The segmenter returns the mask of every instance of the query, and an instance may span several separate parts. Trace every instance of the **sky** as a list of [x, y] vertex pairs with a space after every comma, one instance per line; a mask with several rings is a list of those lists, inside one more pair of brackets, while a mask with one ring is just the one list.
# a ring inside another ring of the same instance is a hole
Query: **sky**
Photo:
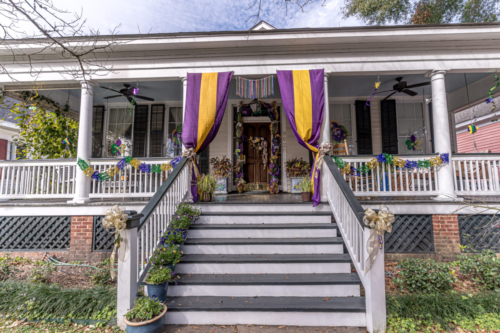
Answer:
[[[101, 30], [101, 34], [107, 34], [116, 26], [121, 25], [118, 30], [120, 34], [189, 32], [208, 31], [223, 31], [246, 30], [252, 27], [255, 22], [255, 18], [249, 18], [257, 12], [257, 7], [248, 9], [253, 0], [144, 0], [140, 1], [124, 0], [53, 0], [58, 7], [73, 12], [82, 12], [87, 21], [87, 27]], [[292, 6], [286, 17], [284, 8], [279, 9], [279, 0], [263, 0], [263, 11], [260, 19], [264, 20], [277, 28], [334, 27], [357, 26], [365, 24], [353, 18], [343, 19], [341, 12], [344, 0], [317, 0], [306, 8], [305, 13]]]

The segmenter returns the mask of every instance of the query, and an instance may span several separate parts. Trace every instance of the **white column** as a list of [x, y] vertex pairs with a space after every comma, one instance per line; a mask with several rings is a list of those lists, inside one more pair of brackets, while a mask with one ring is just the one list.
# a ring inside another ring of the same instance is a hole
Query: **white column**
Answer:
[[428, 75], [431, 79], [432, 99], [433, 122], [434, 144], [435, 152], [439, 152], [440, 154], [449, 153], [450, 164], [447, 165], [440, 168], [438, 172], [437, 179], [439, 195], [434, 200], [449, 201], [457, 199], [454, 189], [454, 177], [451, 163], [452, 161], [452, 149], [450, 135], [450, 127], [446, 95], [445, 78], [445, 70], [434, 70]]
[[[91, 156], [92, 138], [92, 122], [93, 100], [93, 89], [96, 83], [81, 81], [81, 100], [79, 122], [78, 142], [77, 147], [77, 157], [88, 162]], [[75, 187], [76, 193], [74, 199], [69, 202], [78, 203], [83, 203], [89, 200], [89, 196], [91, 179], [78, 169], [76, 176]]]
[[137, 275], [138, 270], [137, 253], [137, 228], [121, 230], [120, 233], [121, 237], [127, 241], [121, 245], [125, 247], [118, 251], [126, 251], [123, 261], [118, 260], [117, 289], [117, 324], [120, 328], [125, 329], [125, 325], [123, 321], [123, 318], [129, 310], [133, 308], [136, 295], [138, 290], [137, 285], [138, 276]]
[[[182, 109], [182, 114], [183, 116], [182, 121], [184, 122], [185, 117], [186, 103], [187, 84], [187, 77], [181, 77], [180, 80], [181, 78], [183, 88], [183, 92]], [[186, 149], [183, 144], [182, 146], [182, 151], [185, 151]]]
[[[326, 143], [330, 143], [330, 128], [329, 105], [328, 81], [329, 74], [325, 72], [324, 77], [324, 110], [323, 121], [321, 129], [320, 144]], [[328, 186], [326, 177], [322, 177], [321, 182], [321, 202], [327, 202], [327, 186]], [[324, 175], [328, 172], [330, 172], [326, 164], [324, 162], [321, 169], [321, 174]]]

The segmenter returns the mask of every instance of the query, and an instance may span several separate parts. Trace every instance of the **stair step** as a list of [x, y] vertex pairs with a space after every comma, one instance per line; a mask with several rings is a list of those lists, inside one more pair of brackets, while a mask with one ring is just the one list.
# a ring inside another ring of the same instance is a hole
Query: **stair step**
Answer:
[[187, 235], [189, 239], [196, 238], [284, 238], [290, 238], [327, 237], [335, 237], [338, 235], [336, 225], [332, 223], [317, 223], [305, 224], [301, 223], [293, 224], [236, 224], [200, 224], [192, 225], [189, 230]]
[[271, 229], [337, 229], [337, 224], [335, 223], [325, 224], [327, 223], [299, 223], [289, 224], [285, 223], [275, 224], [247, 224], [227, 223], [225, 224], [195, 224], [191, 225], [189, 230], [210, 230], [214, 229], [219, 230], [256, 230], [262, 229], [266, 230]]
[[365, 299], [362, 297], [337, 297], [326, 300], [322, 297], [240, 297], [194, 296], [188, 296], [184, 297], [168, 297], [166, 303], [169, 311], [249, 311], [298, 312], [365, 312]]
[[330, 207], [328, 203], [322, 203], [315, 207], [312, 207], [312, 202], [307, 202], [279, 203], [268, 201], [264, 201], [257, 203], [253, 203], [247, 202], [243, 203], [237, 202], [216, 202], [204, 203], [202, 202], [195, 204], [202, 209], [202, 212], [253, 212], [257, 211], [264, 212], [268, 211], [271, 212], [280, 212], [287, 213], [291, 212], [306, 213], [322, 211], [331, 211]]
[[280, 212], [259, 212], [258, 210], [253, 212], [202, 212], [199, 220], [199, 224], [225, 224], [229, 223], [232, 224], [236, 223], [243, 224], [272, 224], [276, 223], [280, 224], [301, 223], [299, 224], [312, 223], [331, 223], [332, 212], [309, 212], [305, 213], [301, 212], [292, 212], [288, 213]]
[[323, 244], [343, 244], [343, 239], [339, 237], [305, 238], [196, 238], [192, 239], [188, 237], [184, 245], [232, 245], [240, 246], [249, 245], [305, 245], [312, 244], [316, 245]]
[[183, 274], [296, 274], [301, 273], [305, 274], [312, 273], [351, 273], [351, 260], [348, 254], [339, 253], [325, 254], [302, 254], [187, 254], [181, 263], [175, 266], [176, 273]]
[[180, 279], [175, 280], [180, 285], [264, 285], [358, 285], [362, 283], [357, 273], [339, 273], [335, 274], [217, 274], [219, 275], [206, 274], [180, 275]]

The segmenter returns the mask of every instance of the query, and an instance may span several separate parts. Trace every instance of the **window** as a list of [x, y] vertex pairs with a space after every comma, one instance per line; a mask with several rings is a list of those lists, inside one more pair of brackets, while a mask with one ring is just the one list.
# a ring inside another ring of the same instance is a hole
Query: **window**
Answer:
[[112, 153], [112, 144], [116, 143], [119, 138], [126, 146], [125, 156], [131, 155], [132, 149], [132, 129], [133, 115], [129, 107], [122, 107], [120, 108], [110, 108], [109, 115], [109, 120], [108, 131], [106, 139], [107, 145], [107, 157], [116, 157], [117, 155]]
[[102, 140], [104, 116], [104, 106], [93, 106], [92, 129], [92, 157], [97, 158], [102, 157]]
[[355, 154], [355, 150], [354, 143], [352, 122], [351, 115], [351, 104], [331, 104], [329, 108], [330, 117], [330, 121], [336, 121], [339, 125], [343, 125], [349, 133], [349, 138], [348, 136], [347, 142], [349, 150], [349, 154], [351, 155]]
[[398, 136], [397, 125], [396, 104], [396, 100], [381, 100], [381, 118], [382, 140], [382, 152], [389, 154], [398, 154]]
[[366, 105], [366, 101], [359, 101], [355, 101], [356, 119], [357, 143], [357, 154], [362, 155], [369, 155], [373, 154], [372, 143], [371, 118], [371, 107]]
[[150, 136], [150, 157], [163, 157], [164, 133], [164, 115], [165, 105], [151, 105], [151, 113]]
[[182, 152], [182, 145], [175, 145], [173, 141], [173, 135], [175, 136], [179, 131], [181, 124], [182, 126], [183, 111], [182, 107], [170, 107], [169, 110], [168, 127], [167, 148], [167, 156], [169, 157], [180, 156]]
[[[398, 122], [397, 126], [398, 132], [398, 138], [399, 154], [426, 154], [426, 129], [424, 119], [422, 103], [396, 103], [396, 110]], [[419, 149], [408, 149], [406, 141], [411, 139], [411, 135], [414, 135], [416, 140], [420, 140], [421, 142]]]

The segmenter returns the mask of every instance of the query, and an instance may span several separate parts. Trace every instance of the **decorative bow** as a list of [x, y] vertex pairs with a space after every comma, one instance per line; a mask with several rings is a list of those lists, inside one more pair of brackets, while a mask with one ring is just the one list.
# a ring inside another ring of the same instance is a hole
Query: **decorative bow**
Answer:
[[191, 163], [191, 169], [194, 170], [197, 179], [201, 178], [200, 177], [200, 174], [198, 169], [196, 165], [196, 153], [194, 150], [194, 148], [188, 148], [188, 149], [182, 152], [182, 157], [186, 157]]
[[390, 211], [386, 205], [381, 205], [378, 214], [371, 209], [366, 209], [365, 214], [363, 221], [366, 225], [372, 229], [369, 239], [367, 243], [367, 250], [369, 254], [369, 257], [366, 262], [365, 269], [365, 274], [369, 271], [373, 264], [376, 259], [379, 247], [381, 249], [383, 245], [383, 235], [387, 232], [392, 232], [392, 224], [395, 220], [394, 214]]
[[319, 156], [317, 162], [316, 160], [316, 165], [315, 167], [318, 172], [320, 169], [325, 155], [329, 153], [331, 149], [331, 144], [329, 143], [324, 143], [320, 145], [318, 153], [319, 153]]
[[420, 145], [422, 144], [421, 140], [416, 140], [416, 138], [413, 134], [408, 141], [405, 142], [408, 148], [408, 150], [418, 150], [420, 149]]
[[[119, 231], [125, 229], [128, 215], [124, 213], [117, 205], [112, 208], [105, 211], [105, 216], [102, 222], [103, 227], [109, 232], [115, 234], [114, 247], [110, 259], [110, 271], [111, 277], [114, 281], [117, 275], [114, 269], [114, 264], [116, 252], [119, 249], [122, 242], [126, 245], [126, 239], [121, 237]], [[119, 258], [122, 262], [124, 260], [125, 250], [119, 252]], [[113, 232], [112, 229], [116, 229]]]

